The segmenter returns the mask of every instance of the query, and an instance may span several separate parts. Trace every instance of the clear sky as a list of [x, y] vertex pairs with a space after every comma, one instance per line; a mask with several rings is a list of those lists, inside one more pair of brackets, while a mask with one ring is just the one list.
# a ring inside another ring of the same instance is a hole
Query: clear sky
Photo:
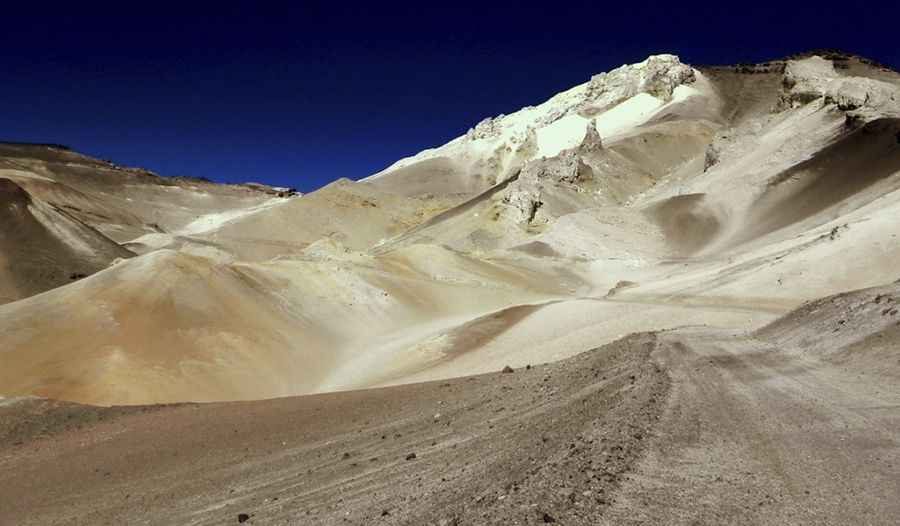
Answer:
[[0, 140], [59, 143], [117, 163], [148, 168], [165, 175], [194, 175], [227, 182], [255, 181], [311, 190], [339, 177], [362, 178], [398, 159], [452, 139], [485, 117], [537, 103], [600, 72], [662, 52], [675, 53], [691, 64], [752, 62], [822, 47], [846, 49], [900, 69], [900, 9], [895, 2], [847, 2], [831, 7], [828, 2], [635, 2], [579, 2], [501, 3], [423, 2], [412, 4], [349, 1], [227, 4], [120, 2], [97, 8], [73, 1], [59, 7], [33, 1], [34, 8], [2, 6], [0, 34]]

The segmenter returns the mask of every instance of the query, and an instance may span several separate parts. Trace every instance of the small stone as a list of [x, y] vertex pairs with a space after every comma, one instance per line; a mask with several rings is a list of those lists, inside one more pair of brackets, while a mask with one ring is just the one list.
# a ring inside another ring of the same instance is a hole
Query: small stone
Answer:
[[542, 519], [543, 523], [557, 523], [556, 519], [552, 516], [545, 512], [545, 513], [542, 514]]
[[404, 458], [408, 461], [413, 460], [415, 460], [417, 457], [416, 453], [410, 453]]
[[250, 516], [249, 515], [245, 513], [241, 513], [240, 515], [239, 513], [237, 519], [239, 523], [243, 523], [249, 520]]
[[504, 367], [502, 371], [504, 373], [513, 373], [514, 371], [514, 369], [507, 365], [507, 366]]

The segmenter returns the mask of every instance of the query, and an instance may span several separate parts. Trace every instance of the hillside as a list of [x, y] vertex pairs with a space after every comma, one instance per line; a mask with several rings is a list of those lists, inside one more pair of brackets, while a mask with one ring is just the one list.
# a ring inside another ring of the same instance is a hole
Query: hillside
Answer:
[[[12, 262], [54, 253], [49, 265], [7, 265], [7, 297], [17, 300], [79, 278], [78, 282], [0, 307], [0, 350], [7, 364], [0, 392], [102, 404], [254, 399], [446, 378], [569, 357], [633, 332], [700, 324], [744, 330], [757, 328], [809, 300], [896, 280], [898, 211], [900, 191], [900, 76], [857, 56], [808, 54], [754, 66], [692, 67], [670, 54], [603, 73], [536, 106], [480, 122], [463, 136], [403, 160], [361, 182], [342, 180], [300, 197], [257, 185], [220, 185], [123, 168], [58, 147], [8, 144], [0, 147], [0, 170], [31, 215], [20, 218], [34, 231], [16, 239], [6, 233], [4, 255]], [[75, 255], [74, 239], [93, 248]]]
[[900, 369], [900, 75], [863, 57], [825, 50], [757, 64], [690, 66], [674, 55], [659, 55], [597, 75], [532, 107], [483, 120], [452, 141], [405, 158], [358, 182], [342, 179], [305, 195], [257, 184], [225, 185], [125, 168], [54, 145], [0, 143], [0, 466], [0, 524], [170, 523], [329, 524], [893, 524], [898, 522]]
[[132, 252], [116, 243], [63, 209], [39, 201], [10, 179], [0, 179], [0, 304], [16, 301], [60, 286], [82, 278], [108, 266], [118, 259], [132, 257]]

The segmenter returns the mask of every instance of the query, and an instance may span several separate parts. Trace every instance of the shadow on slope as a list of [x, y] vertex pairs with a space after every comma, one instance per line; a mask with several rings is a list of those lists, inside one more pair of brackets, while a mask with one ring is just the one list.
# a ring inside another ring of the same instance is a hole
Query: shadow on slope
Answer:
[[878, 195], [861, 195], [868, 189], [900, 172], [900, 119], [878, 119], [852, 131], [803, 162], [769, 181], [767, 188], [753, 205], [745, 226], [730, 242], [732, 247], [815, 217], [815, 223], [806, 225], [809, 229], [829, 221], [874, 199]]
[[135, 255], [66, 212], [34, 199], [23, 189], [11, 180], [0, 178], [0, 303], [11, 302], [37, 294], [82, 278], [105, 268], [118, 258], [127, 258]]
[[724, 216], [722, 211], [716, 209], [709, 204], [706, 194], [688, 194], [669, 198], [653, 204], [645, 209], [645, 213], [659, 225], [671, 250], [678, 256], [688, 256], [698, 251], [715, 238], [721, 230]]

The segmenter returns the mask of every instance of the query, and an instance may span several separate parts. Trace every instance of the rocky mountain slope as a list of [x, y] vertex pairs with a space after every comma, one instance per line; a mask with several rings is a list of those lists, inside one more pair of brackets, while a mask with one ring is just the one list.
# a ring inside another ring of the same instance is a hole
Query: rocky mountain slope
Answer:
[[[2, 188], [0, 235], [0, 304], [21, 299], [87, 276], [108, 267], [114, 262], [149, 250], [140, 236], [163, 237], [170, 243], [177, 233], [201, 231], [258, 208], [264, 208], [295, 194], [294, 190], [273, 188], [262, 185], [221, 185], [197, 179], [162, 177], [142, 169], [125, 168], [75, 152], [63, 146], [14, 143], [0, 143], [0, 184]], [[211, 254], [214, 247], [196, 245], [189, 248]]]
[[[858, 57], [828, 52], [753, 65], [692, 68], [673, 55], [661, 55], [599, 75], [536, 106], [484, 121], [450, 143], [407, 158], [360, 182], [341, 180], [306, 196], [287, 198], [284, 190], [163, 178], [139, 170], [125, 169], [60, 148], [7, 144], [0, 149], [3, 176], [29, 197], [82, 225], [76, 234], [53, 234], [95, 247], [77, 270], [69, 253], [36, 234], [25, 236], [54, 254], [53, 281], [7, 293], [14, 300], [87, 275], [74, 283], [0, 307], [0, 355], [9, 366], [0, 378], [0, 391], [10, 395], [37, 395], [98, 404], [254, 399], [451, 377], [564, 358], [633, 332], [700, 323], [739, 329], [755, 329], [805, 301], [897, 280], [897, 208], [900, 204], [900, 75]], [[7, 276], [29, 269], [7, 248]], [[10, 247], [35, 255], [30, 246], [7, 235]]]
[[341, 180], [304, 196], [259, 185], [221, 185], [120, 167], [55, 146], [0, 143], [0, 401], [0, 524], [168, 523], [331, 524], [896, 524], [900, 518], [900, 391], [896, 386], [900, 363], [900, 74], [861, 57], [827, 50], [754, 65], [692, 67], [673, 55], [658, 55], [599, 75], [538, 105], [482, 121], [459, 138], [400, 161], [360, 182]]

